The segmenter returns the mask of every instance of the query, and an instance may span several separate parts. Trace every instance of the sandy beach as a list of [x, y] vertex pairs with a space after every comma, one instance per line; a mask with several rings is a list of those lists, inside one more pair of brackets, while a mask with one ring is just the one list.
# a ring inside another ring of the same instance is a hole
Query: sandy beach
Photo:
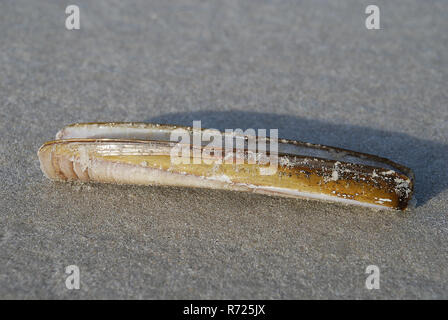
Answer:
[[[419, 299], [448, 298], [448, 71], [448, 3], [444, 1], [377, 1], [381, 14], [381, 30], [367, 30], [365, 25], [367, 1], [191, 1], [97, 0], [80, 2], [80, 30], [67, 30], [65, 26], [67, 1], [1, 1], [0, 7], [0, 298], [25, 299], [106, 299]], [[240, 192], [169, 187], [55, 183], [43, 177], [36, 153], [41, 144], [54, 138], [57, 131], [70, 123], [100, 121], [138, 121], [189, 125], [200, 119], [204, 128], [277, 128], [281, 138], [295, 139], [380, 155], [414, 169], [416, 208], [406, 211], [381, 211], [324, 202], [271, 197]], [[71, 264], [80, 267], [80, 290], [67, 290], [65, 268]], [[381, 289], [369, 291], [365, 285], [368, 265], [379, 266]]]

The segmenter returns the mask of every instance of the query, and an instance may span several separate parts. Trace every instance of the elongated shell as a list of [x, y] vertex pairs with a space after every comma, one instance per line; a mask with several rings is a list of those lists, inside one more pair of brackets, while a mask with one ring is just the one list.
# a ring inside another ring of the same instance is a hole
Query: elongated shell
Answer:
[[[336, 148], [282, 139], [278, 145], [278, 166], [274, 174], [265, 174], [271, 169], [267, 162], [255, 154], [257, 161], [249, 164], [247, 160], [254, 155], [247, 150], [239, 153], [235, 150], [223, 150], [219, 153], [208, 153], [213, 162], [194, 164], [172, 163], [171, 152], [176, 143], [170, 141], [170, 135], [174, 129], [183, 128], [193, 135], [193, 129], [189, 127], [136, 123], [88, 123], [68, 126], [57, 133], [57, 140], [45, 143], [38, 152], [42, 170], [49, 179], [67, 181], [73, 180], [128, 184], [151, 185], [155, 184], [223, 189], [252, 192], [291, 197], [327, 200], [379, 208], [405, 209], [412, 197], [413, 185], [413, 176], [410, 169], [383, 158]], [[230, 157], [237, 159], [242, 157], [244, 163], [222, 161]], [[247, 141], [249, 136], [238, 135]], [[208, 147], [203, 145], [200, 152]]]

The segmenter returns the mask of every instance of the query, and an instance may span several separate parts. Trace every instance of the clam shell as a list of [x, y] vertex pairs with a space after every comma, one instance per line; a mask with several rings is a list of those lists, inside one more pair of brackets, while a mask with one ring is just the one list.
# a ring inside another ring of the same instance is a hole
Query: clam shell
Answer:
[[[187, 146], [192, 150], [190, 163], [173, 163], [170, 156], [173, 149], [177, 143], [170, 140], [171, 133], [177, 129], [183, 129], [193, 136], [194, 132], [193, 128], [167, 125], [140, 123], [85, 123], [67, 126], [57, 133], [56, 140], [45, 143], [38, 151], [41, 168], [45, 175], [52, 180], [115, 183], [119, 184], [166, 185], [234, 190], [261, 193], [269, 195], [332, 201], [378, 208], [405, 209], [412, 197], [413, 189], [413, 175], [410, 169], [384, 158], [343, 149], [283, 139], [278, 139], [278, 153], [252, 153], [248, 150], [223, 149], [213, 148], [213, 152], [208, 145], [203, 144], [199, 150], [202, 155], [206, 149], [210, 162], [193, 164], [194, 153], [193, 146]], [[278, 161], [278, 166], [273, 174], [266, 174], [271, 168], [267, 161], [269, 156], [275, 156]], [[223, 134], [223, 139], [229, 136], [236, 139], [242, 139], [246, 147], [249, 140], [254, 137], [238, 134]], [[266, 138], [268, 149], [271, 142], [271, 138]], [[225, 161], [230, 158], [234, 161]]]

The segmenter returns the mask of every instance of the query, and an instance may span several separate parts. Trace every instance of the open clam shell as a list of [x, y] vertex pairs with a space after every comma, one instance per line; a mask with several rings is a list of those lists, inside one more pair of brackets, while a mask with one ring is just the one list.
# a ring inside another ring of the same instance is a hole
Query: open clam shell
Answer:
[[[413, 175], [410, 169], [380, 157], [337, 148], [283, 139], [278, 139], [278, 151], [274, 152], [252, 152], [246, 147], [250, 136], [233, 134], [231, 138], [239, 138], [245, 141], [243, 150], [212, 148], [204, 143], [198, 147], [191, 145], [183, 146], [193, 151], [188, 155], [190, 161], [173, 162], [172, 151], [179, 144], [171, 139], [174, 130], [181, 129], [194, 136], [194, 128], [188, 127], [141, 123], [86, 123], [67, 126], [57, 133], [56, 140], [47, 142], [39, 149], [38, 154], [42, 170], [49, 179], [64, 181], [103, 182], [109, 183], [151, 185], [167, 185], [247, 191], [272, 195], [333, 201], [378, 208], [406, 209], [413, 194]], [[275, 169], [269, 174], [272, 167], [268, 160], [274, 156], [277, 162]], [[198, 154], [210, 160], [195, 163], [194, 159]], [[263, 138], [267, 143], [267, 151], [273, 141], [269, 138]], [[230, 135], [222, 132], [223, 141]]]

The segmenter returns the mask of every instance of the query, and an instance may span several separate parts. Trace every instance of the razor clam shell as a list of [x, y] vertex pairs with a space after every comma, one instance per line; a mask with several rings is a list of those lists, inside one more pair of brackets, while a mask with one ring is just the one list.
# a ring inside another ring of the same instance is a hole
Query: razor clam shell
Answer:
[[[226, 176], [219, 171], [215, 173], [205, 166], [199, 170], [194, 165], [186, 166], [181, 169], [165, 165], [165, 168], [145, 165], [146, 159], [157, 162], [158, 156], [169, 156], [171, 149], [175, 143], [169, 141], [171, 131], [177, 128], [182, 128], [192, 133], [192, 128], [166, 125], [135, 123], [91, 123], [73, 125], [63, 128], [57, 135], [58, 140], [44, 144], [38, 152], [42, 170], [52, 180], [73, 180], [147, 185], [154, 184], [225, 189], [291, 197], [326, 200], [379, 208], [405, 209], [412, 196], [413, 178], [410, 169], [383, 158], [341, 149], [288, 140], [279, 139], [278, 149], [279, 165], [277, 172], [268, 182], [259, 172], [265, 163], [258, 162], [248, 169], [251, 173], [245, 176], [238, 173], [238, 164]], [[125, 160], [130, 157], [141, 159], [130, 163]], [[249, 154], [245, 151], [242, 156], [247, 160]], [[250, 137], [238, 135], [246, 140]], [[224, 150], [222, 157], [226, 156]]]
[[[86, 138], [91, 139], [124, 139], [137, 140], [160, 141], [171, 141], [170, 136], [173, 130], [178, 129], [183, 129], [193, 135], [193, 127], [133, 122], [110, 122], [100, 123], [78, 123], [67, 126], [60, 130], [56, 135], [56, 140], [63, 139], [82, 139]], [[408, 168], [381, 157], [345, 149], [291, 140], [285, 139], [278, 139], [278, 154], [293, 155], [319, 158], [324, 159], [347, 162], [392, 170], [413, 177], [412, 171]], [[245, 140], [247, 145], [247, 140], [251, 138], [250, 136], [233, 133], [231, 135], [236, 139], [240, 138]], [[270, 137], [266, 137], [267, 147], [266, 149], [269, 150]], [[225, 132], [221, 132], [223, 139], [230, 134]], [[252, 137], [259, 141], [260, 137]], [[208, 142], [202, 142], [204, 147]]]

